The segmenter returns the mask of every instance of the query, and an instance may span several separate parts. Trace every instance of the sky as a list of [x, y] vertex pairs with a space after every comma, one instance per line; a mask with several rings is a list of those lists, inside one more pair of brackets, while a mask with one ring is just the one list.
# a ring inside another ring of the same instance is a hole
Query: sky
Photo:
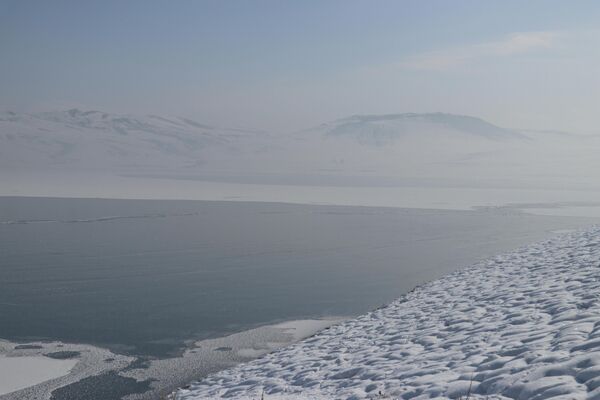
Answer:
[[24, 112], [78, 107], [119, 113], [158, 114], [190, 117], [206, 123], [283, 132], [299, 130], [351, 115], [414, 112], [445, 112], [478, 116], [508, 128], [552, 129], [580, 133], [599, 133], [597, 110], [600, 100], [600, 3], [596, 1], [430, 1], [426, 0], [404, 1], [288, 1], [284, 0], [228, 1], [57, 1], [0, 0], [0, 109]]

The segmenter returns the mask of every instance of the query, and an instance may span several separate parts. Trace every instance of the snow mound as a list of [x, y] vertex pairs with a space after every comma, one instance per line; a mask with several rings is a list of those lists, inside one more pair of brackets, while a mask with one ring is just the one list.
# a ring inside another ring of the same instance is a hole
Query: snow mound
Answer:
[[485, 399], [600, 399], [600, 228], [596, 227], [587, 231], [570, 233], [487, 260], [420, 287], [389, 305], [358, 318], [332, 327], [306, 340], [244, 365], [212, 375], [179, 391], [176, 398], [182, 400], [215, 398], [258, 399], [264, 394], [264, 399], [371, 399], [382, 398], [417, 399], [470, 397]]

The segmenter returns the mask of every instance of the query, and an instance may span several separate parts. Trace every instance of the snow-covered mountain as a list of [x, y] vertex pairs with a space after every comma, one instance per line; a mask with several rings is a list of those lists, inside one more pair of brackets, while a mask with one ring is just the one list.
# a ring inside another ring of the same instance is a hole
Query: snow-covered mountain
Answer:
[[519, 181], [523, 184], [561, 181], [569, 183], [590, 178], [600, 167], [597, 156], [600, 145], [599, 137], [585, 137], [541, 131], [520, 131], [502, 128], [475, 117], [438, 113], [417, 114], [357, 115], [322, 124], [314, 128], [292, 133], [271, 133], [212, 126], [181, 117], [119, 115], [102, 112], [72, 109], [67, 111], [21, 114], [10, 112], [0, 113], [0, 172], [9, 173], [17, 171], [104, 172], [129, 175], [203, 178], [235, 180], [244, 183], [328, 184], [349, 185], [382, 182], [379, 178], [394, 178], [385, 184], [395, 184], [396, 180], [462, 181], [478, 184], [494, 180], [505, 182]]
[[394, 146], [423, 141], [431, 149], [437, 142], [471, 140], [496, 145], [496, 142], [523, 140], [525, 136], [517, 132], [501, 128], [477, 118], [438, 113], [432, 114], [409, 114], [352, 116], [292, 135], [270, 135], [265, 132], [214, 127], [188, 119], [175, 117], [118, 115], [101, 112], [72, 109], [67, 111], [24, 114], [9, 112], [0, 115], [0, 166], [4, 168], [45, 168], [74, 167], [100, 169], [186, 168], [203, 166], [219, 158], [252, 154], [258, 159], [262, 157], [278, 159], [275, 153], [285, 154], [284, 159], [290, 160], [290, 152], [301, 156], [308, 162], [307, 156], [316, 155], [312, 145], [335, 153], [347, 145], [349, 139], [361, 145]]
[[162, 168], [181, 168], [201, 166], [212, 153], [207, 150], [233, 153], [250, 149], [257, 150], [265, 140], [266, 133], [261, 132], [220, 128], [207, 125], [185, 118], [168, 118], [154, 115], [144, 116], [118, 115], [95, 111], [84, 111], [73, 109], [67, 111], [24, 114], [9, 112], [0, 115], [0, 168], [80, 168], [118, 170], [140, 170]]
[[335, 137], [351, 137], [364, 144], [377, 145], [385, 145], [401, 139], [409, 138], [414, 135], [426, 135], [432, 137], [442, 134], [455, 138], [471, 138], [486, 139], [496, 141], [503, 141], [519, 139], [527, 139], [524, 135], [518, 132], [496, 126], [478, 118], [467, 116], [439, 113], [427, 113], [423, 114], [411, 113], [403, 114], [371, 115], [357, 115], [338, 120], [333, 123], [323, 125], [317, 129], [323, 131], [327, 135]]

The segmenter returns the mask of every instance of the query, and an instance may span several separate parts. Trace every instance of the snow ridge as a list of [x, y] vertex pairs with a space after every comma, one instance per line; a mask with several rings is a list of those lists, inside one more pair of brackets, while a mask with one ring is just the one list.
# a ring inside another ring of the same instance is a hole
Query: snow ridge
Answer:
[[180, 391], [175, 398], [182, 400], [215, 398], [260, 399], [264, 389], [264, 399], [382, 399], [472, 398], [507, 399], [600, 399], [600, 226], [588, 230], [567, 234], [489, 259], [422, 286], [385, 307], [330, 328], [306, 340], [244, 365], [212, 375]]

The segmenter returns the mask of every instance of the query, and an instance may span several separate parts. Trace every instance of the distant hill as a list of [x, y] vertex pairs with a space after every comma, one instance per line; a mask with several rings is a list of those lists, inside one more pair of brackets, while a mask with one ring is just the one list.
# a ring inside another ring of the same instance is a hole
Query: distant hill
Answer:
[[207, 149], [217, 149], [224, 152], [240, 150], [259, 142], [264, 133], [215, 127], [184, 118], [173, 118], [154, 115], [140, 116], [110, 114], [104, 112], [72, 109], [66, 111], [23, 114], [11, 112], [0, 114], [0, 167], [80, 167], [98, 169], [111, 169], [177, 168], [201, 165], [209, 155]]
[[382, 145], [416, 135], [427, 136], [443, 135], [461, 137], [468, 136], [498, 141], [521, 139], [526, 139], [525, 135], [513, 130], [502, 128], [478, 118], [468, 116], [439, 113], [428, 113], [422, 114], [410, 113], [402, 114], [370, 115], [357, 115], [335, 121], [321, 126], [315, 129], [329, 136], [351, 137], [364, 144]]
[[133, 176], [170, 177], [249, 183], [353, 185], [376, 184], [380, 182], [446, 182], [467, 181], [481, 185], [491, 179], [508, 182], [518, 179], [524, 182], [580, 182], [599, 167], [600, 138], [541, 131], [519, 131], [500, 127], [476, 117], [441, 113], [368, 115], [356, 115], [322, 124], [316, 127], [295, 133], [274, 133], [214, 126], [185, 118], [153, 115], [133, 115], [71, 109], [66, 111], [31, 113], [0, 112], [0, 172], [11, 174], [15, 171], [96, 172]]

